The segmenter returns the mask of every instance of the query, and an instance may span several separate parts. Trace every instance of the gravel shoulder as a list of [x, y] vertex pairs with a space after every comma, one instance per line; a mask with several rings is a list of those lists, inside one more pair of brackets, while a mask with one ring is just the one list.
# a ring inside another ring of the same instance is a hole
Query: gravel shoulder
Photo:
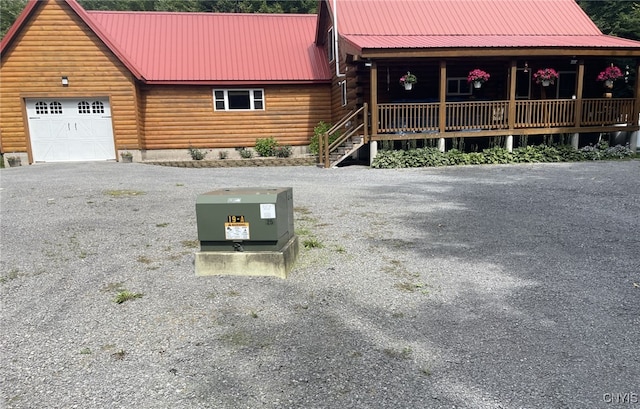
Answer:
[[[640, 407], [640, 161], [635, 161], [378, 170], [357, 166], [326, 170], [310, 166], [261, 168], [174, 168], [141, 164], [101, 163], [42, 164], [0, 170], [0, 321], [0, 408], [587, 408]], [[324, 247], [302, 250], [290, 278], [244, 277], [195, 277], [193, 259], [197, 244], [195, 205], [197, 195], [222, 187], [293, 187], [296, 229], [301, 239], [314, 238]], [[119, 304], [113, 300], [123, 289], [142, 296]]]

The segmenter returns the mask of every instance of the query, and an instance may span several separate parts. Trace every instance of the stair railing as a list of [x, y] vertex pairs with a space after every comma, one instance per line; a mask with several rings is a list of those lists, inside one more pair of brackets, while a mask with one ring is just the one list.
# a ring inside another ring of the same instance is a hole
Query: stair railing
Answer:
[[[345, 116], [327, 131], [319, 136], [318, 154], [319, 158], [319, 164], [323, 165], [327, 169], [330, 165], [330, 153], [334, 151], [348, 139], [354, 135], [360, 130], [363, 129], [363, 137], [366, 142], [368, 135], [368, 104], [364, 103], [362, 107], [353, 111]], [[351, 125], [348, 131], [338, 137], [335, 141], [330, 144], [329, 143], [330, 138], [338, 131], [357, 118], [361, 113], [363, 117], [357, 126]]]

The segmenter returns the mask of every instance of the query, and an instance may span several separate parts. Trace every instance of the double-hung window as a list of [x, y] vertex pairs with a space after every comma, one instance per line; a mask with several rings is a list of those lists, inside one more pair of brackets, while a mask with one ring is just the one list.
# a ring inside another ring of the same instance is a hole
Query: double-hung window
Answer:
[[264, 110], [264, 89], [213, 89], [214, 103], [214, 109], [217, 111], [239, 111], [260, 110]]

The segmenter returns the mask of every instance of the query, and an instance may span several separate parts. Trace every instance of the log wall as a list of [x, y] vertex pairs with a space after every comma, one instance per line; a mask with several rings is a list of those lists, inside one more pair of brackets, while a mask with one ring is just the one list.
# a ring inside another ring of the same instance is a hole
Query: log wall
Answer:
[[144, 124], [145, 138], [144, 149], [182, 149], [190, 146], [206, 148], [223, 148], [250, 147], [255, 145], [256, 139], [274, 137], [280, 144], [293, 146], [308, 145], [315, 126], [321, 121], [328, 122], [331, 118], [329, 84], [315, 85], [297, 85], [273, 85], [255, 88], [264, 89], [265, 110], [245, 111], [215, 111], [213, 104], [213, 89], [225, 89], [225, 87], [165, 85], [146, 86], [141, 91], [144, 108]]
[[[0, 135], [3, 152], [29, 152], [28, 120], [24, 106], [24, 99], [33, 97], [68, 98], [108, 96], [110, 100], [116, 148], [139, 148], [138, 105], [135, 80], [128, 70], [66, 3], [49, 0], [37, 8], [2, 57], [0, 71], [2, 86], [0, 97]], [[61, 76], [68, 76], [69, 86], [64, 87], [61, 83]]]

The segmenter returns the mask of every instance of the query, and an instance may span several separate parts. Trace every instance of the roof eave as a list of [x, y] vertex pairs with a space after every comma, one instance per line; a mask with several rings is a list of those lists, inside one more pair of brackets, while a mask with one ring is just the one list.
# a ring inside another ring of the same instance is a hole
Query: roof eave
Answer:
[[291, 85], [330, 84], [332, 79], [315, 79], [313, 80], [197, 80], [193, 81], [187, 80], [147, 80], [143, 83], [150, 85], [194, 85], [217, 86], [254, 86], [277, 85]]
[[547, 56], [551, 55], [564, 56], [599, 56], [622, 57], [640, 57], [640, 49], [635, 48], [615, 47], [521, 47], [454, 47], [420, 48], [362, 48], [358, 54], [362, 58], [427, 57], [506, 57]]

